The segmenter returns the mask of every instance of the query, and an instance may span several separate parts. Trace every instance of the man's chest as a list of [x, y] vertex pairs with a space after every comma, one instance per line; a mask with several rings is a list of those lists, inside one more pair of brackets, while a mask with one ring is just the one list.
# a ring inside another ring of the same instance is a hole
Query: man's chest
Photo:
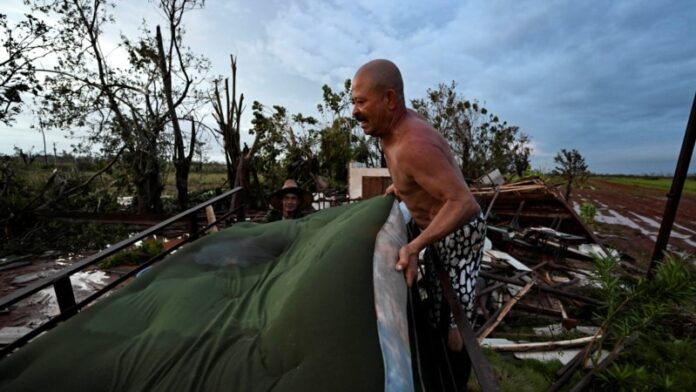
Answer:
[[403, 161], [404, 157], [397, 157], [397, 154], [392, 151], [385, 149], [385, 157], [392, 181], [399, 192], [408, 192], [410, 188], [414, 185], [412, 177], [406, 172], [404, 167], [406, 163]]

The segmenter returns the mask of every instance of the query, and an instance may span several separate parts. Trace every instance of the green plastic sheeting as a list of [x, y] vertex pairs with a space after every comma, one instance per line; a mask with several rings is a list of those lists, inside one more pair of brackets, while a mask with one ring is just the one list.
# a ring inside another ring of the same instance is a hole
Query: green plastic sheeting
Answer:
[[360, 203], [321, 211], [299, 220], [260, 224], [243, 223], [200, 239], [167, 258], [112, 296], [85, 310], [0, 362], [0, 391], [219, 391], [377, 391], [385, 388], [384, 365], [377, 332], [373, 282], [373, 255], [376, 235], [389, 215], [393, 197], [379, 197]]

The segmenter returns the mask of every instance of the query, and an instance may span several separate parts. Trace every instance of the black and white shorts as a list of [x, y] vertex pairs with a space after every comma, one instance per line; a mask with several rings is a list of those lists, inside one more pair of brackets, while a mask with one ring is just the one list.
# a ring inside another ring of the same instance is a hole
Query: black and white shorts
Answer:
[[[434, 328], [440, 323], [442, 303], [442, 287], [435, 273], [435, 263], [437, 259], [442, 265], [438, 267], [443, 269], [448, 275], [455, 291], [468, 319], [473, 322], [475, 297], [475, 287], [479, 272], [483, 251], [486, 232], [486, 223], [482, 211], [473, 219], [431, 246], [426, 250], [424, 259], [426, 291], [430, 300], [429, 312], [429, 321]], [[454, 318], [450, 316], [450, 327], [455, 328]], [[437, 256], [433, 255], [433, 249]]]

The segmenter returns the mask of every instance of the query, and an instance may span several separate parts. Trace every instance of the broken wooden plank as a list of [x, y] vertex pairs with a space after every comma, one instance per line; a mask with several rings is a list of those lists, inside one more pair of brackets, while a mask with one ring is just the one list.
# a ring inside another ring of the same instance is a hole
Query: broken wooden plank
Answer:
[[556, 392], [571, 378], [575, 371], [579, 368], [582, 363], [582, 359], [585, 355], [590, 346], [588, 346], [581, 350], [566, 364], [560, 369], [556, 372], [557, 380], [548, 388], [546, 392]]
[[[569, 298], [575, 299], [588, 304], [601, 305], [601, 301], [592, 298], [558, 289], [553, 288], [543, 284], [537, 284], [537, 287], [542, 291]], [[523, 287], [528, 283], [506, 277], [482, 270], [479, 275], [485, 278], [504, 282]]]
[[[545, 351], [523, 352], [517, 352], [513, 353], [513, 356], [518, 359], [533, 359], [546, 362], [549, 361], [557, 360], [565, 365], [574, 359], [578, 352], [582, 352], [582, 349], [574, 348], [569, 349], [565, 349]], [[600, 354], [600, 360], [602, 360], [608, 356], [609, 352], [604, 349]], [[586, 365], [591, 368], [593, 364], [589, 363]]]
[[564, 319], [562, 313], [558, 310], [532, 304], [520, 302], [516, 305], [516, 310], [537, 314], [548, 316], [560, 319]]
[[478, 342], [480, 342], [488, 336], [509, 312], [512, 308], [531, 288], [536, 282], [532, 280], [526, 285], [501, 308], [500, 312], [496, 312], [497, 316], [492, 318], [493, 322], [487, 327], [480, 332], [477, 338]]
[[574, 347], [586, 344], [601, 338], [601, 334], [597, 336], [593, 336], [567, 340], [543, 342], [513, 343], [515, 344], [504, 343], [502, 344], [489, 344], [485, 339], [482, 343], [483, 346], [499, 351], [513, 352], [520, 351], [548, 350], [565, 347]]
[[[506, 284], [504, 283], [498, 282], [479, 291], [477, 294], [478, 297], [485, 295], [502, 287]], [[510, 277], [513, 279], [519, 279], [528, 274], [530, 273], [527, 271], [522, 271]]]
[[[206, 216], [208, 224], [209, 225], [213, 223], [217, 220], [213, 207], [210, 205], [205, 208]], [[211, 226], [208, 230], [209, 232], [213, 233], [218, 232], [218, 228], [217, 224]]]
[[607, 357], [603, 359], [600, 363], [584, 376], [574, 387], [570, 389], [570, 392], [579, 392], [585, 390], [593, 378], [596, 373], [603, 370], [610, 365], [624, 348], [626, 346], [631, 344], [638, 338], [639, 334], [635, 333], [629, 337], [617, 343]]
[[484, 259], [487, 255], [487, 257], [493, 260], [497, 260], [502, 261], [506, 263], [514, 268], [519, 271], [531, 271], [531, 269], [506, 252], [499, 251], [491, 249], [492, 250], [484, 250]]
[[474, 372], [482, 390], [486, 392], [499, 390], [489, 363], [483, 353], [470, 324], [461, 305], [456, 297], [455, 293], [448, 276], [444, 271], [440, 270], [436, 272], [443, 289], [443, 294], [448, 303], [459, 332], [464, 343], [464, 347], [469, 355]]

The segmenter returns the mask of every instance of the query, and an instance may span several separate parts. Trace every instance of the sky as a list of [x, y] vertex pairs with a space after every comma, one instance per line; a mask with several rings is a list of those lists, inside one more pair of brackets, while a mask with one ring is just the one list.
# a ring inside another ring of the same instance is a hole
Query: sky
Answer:
[[[252, 101], [285, 106], [290, 112], [316, 116], [316, 105], [321, 102], [323, 83], [340, 90], [344, 80], [352, 77], [359, 66], [377, 57], [395, 61], [403, 73], [406, 99], [423, 98], [429, 88], [455, 80], [463, 97], [478, 100], [491, 112], [531, 137], [533, 150], [532, 167], [547, 172], [555, 167], [553, 157], [562, 149], [576, 149], [584, 156], [592, 173], [673, 175], [696, 90], [696, 2], [691, 0], [661, 2], [637, 0], [598, 1], [454, 1], [390, 0], [386, 1], [208, 0], [203, 9], [192, 11], [185, 18], [186, 42], [196, 53], [206, 56], [213, 66], [209, 76], [230, 75], [229, 54], [238, 56], [238, 86], [249, 104], [243, 116], [243, 129], [250, 127]], [[143, 19], [151, 28], [162, 21], [154, 3], [137, 0], [122, 0], [113, 11], [117, 23], [107, 30], [106, 52], [114, 62], [123, 61], [116, 46], [118, 32], [134, 38]], [[34, 120], [28, 110], [12, 128], [0, 127], [0, 153], [10, 153], [14, 147], [42, 149], [40, 133], [29, 127]], [[16, 18], [22, 11], [21, 1], [2, 0], [4, 11]], [[47, 140], [67, 149], [70, 143], [60, 131], [48, 131]], [[214, 159], [223, 157], [216, 148], [208, 154]], [[692, 159], [689, 172], [696, 172], [696, 159]]]

